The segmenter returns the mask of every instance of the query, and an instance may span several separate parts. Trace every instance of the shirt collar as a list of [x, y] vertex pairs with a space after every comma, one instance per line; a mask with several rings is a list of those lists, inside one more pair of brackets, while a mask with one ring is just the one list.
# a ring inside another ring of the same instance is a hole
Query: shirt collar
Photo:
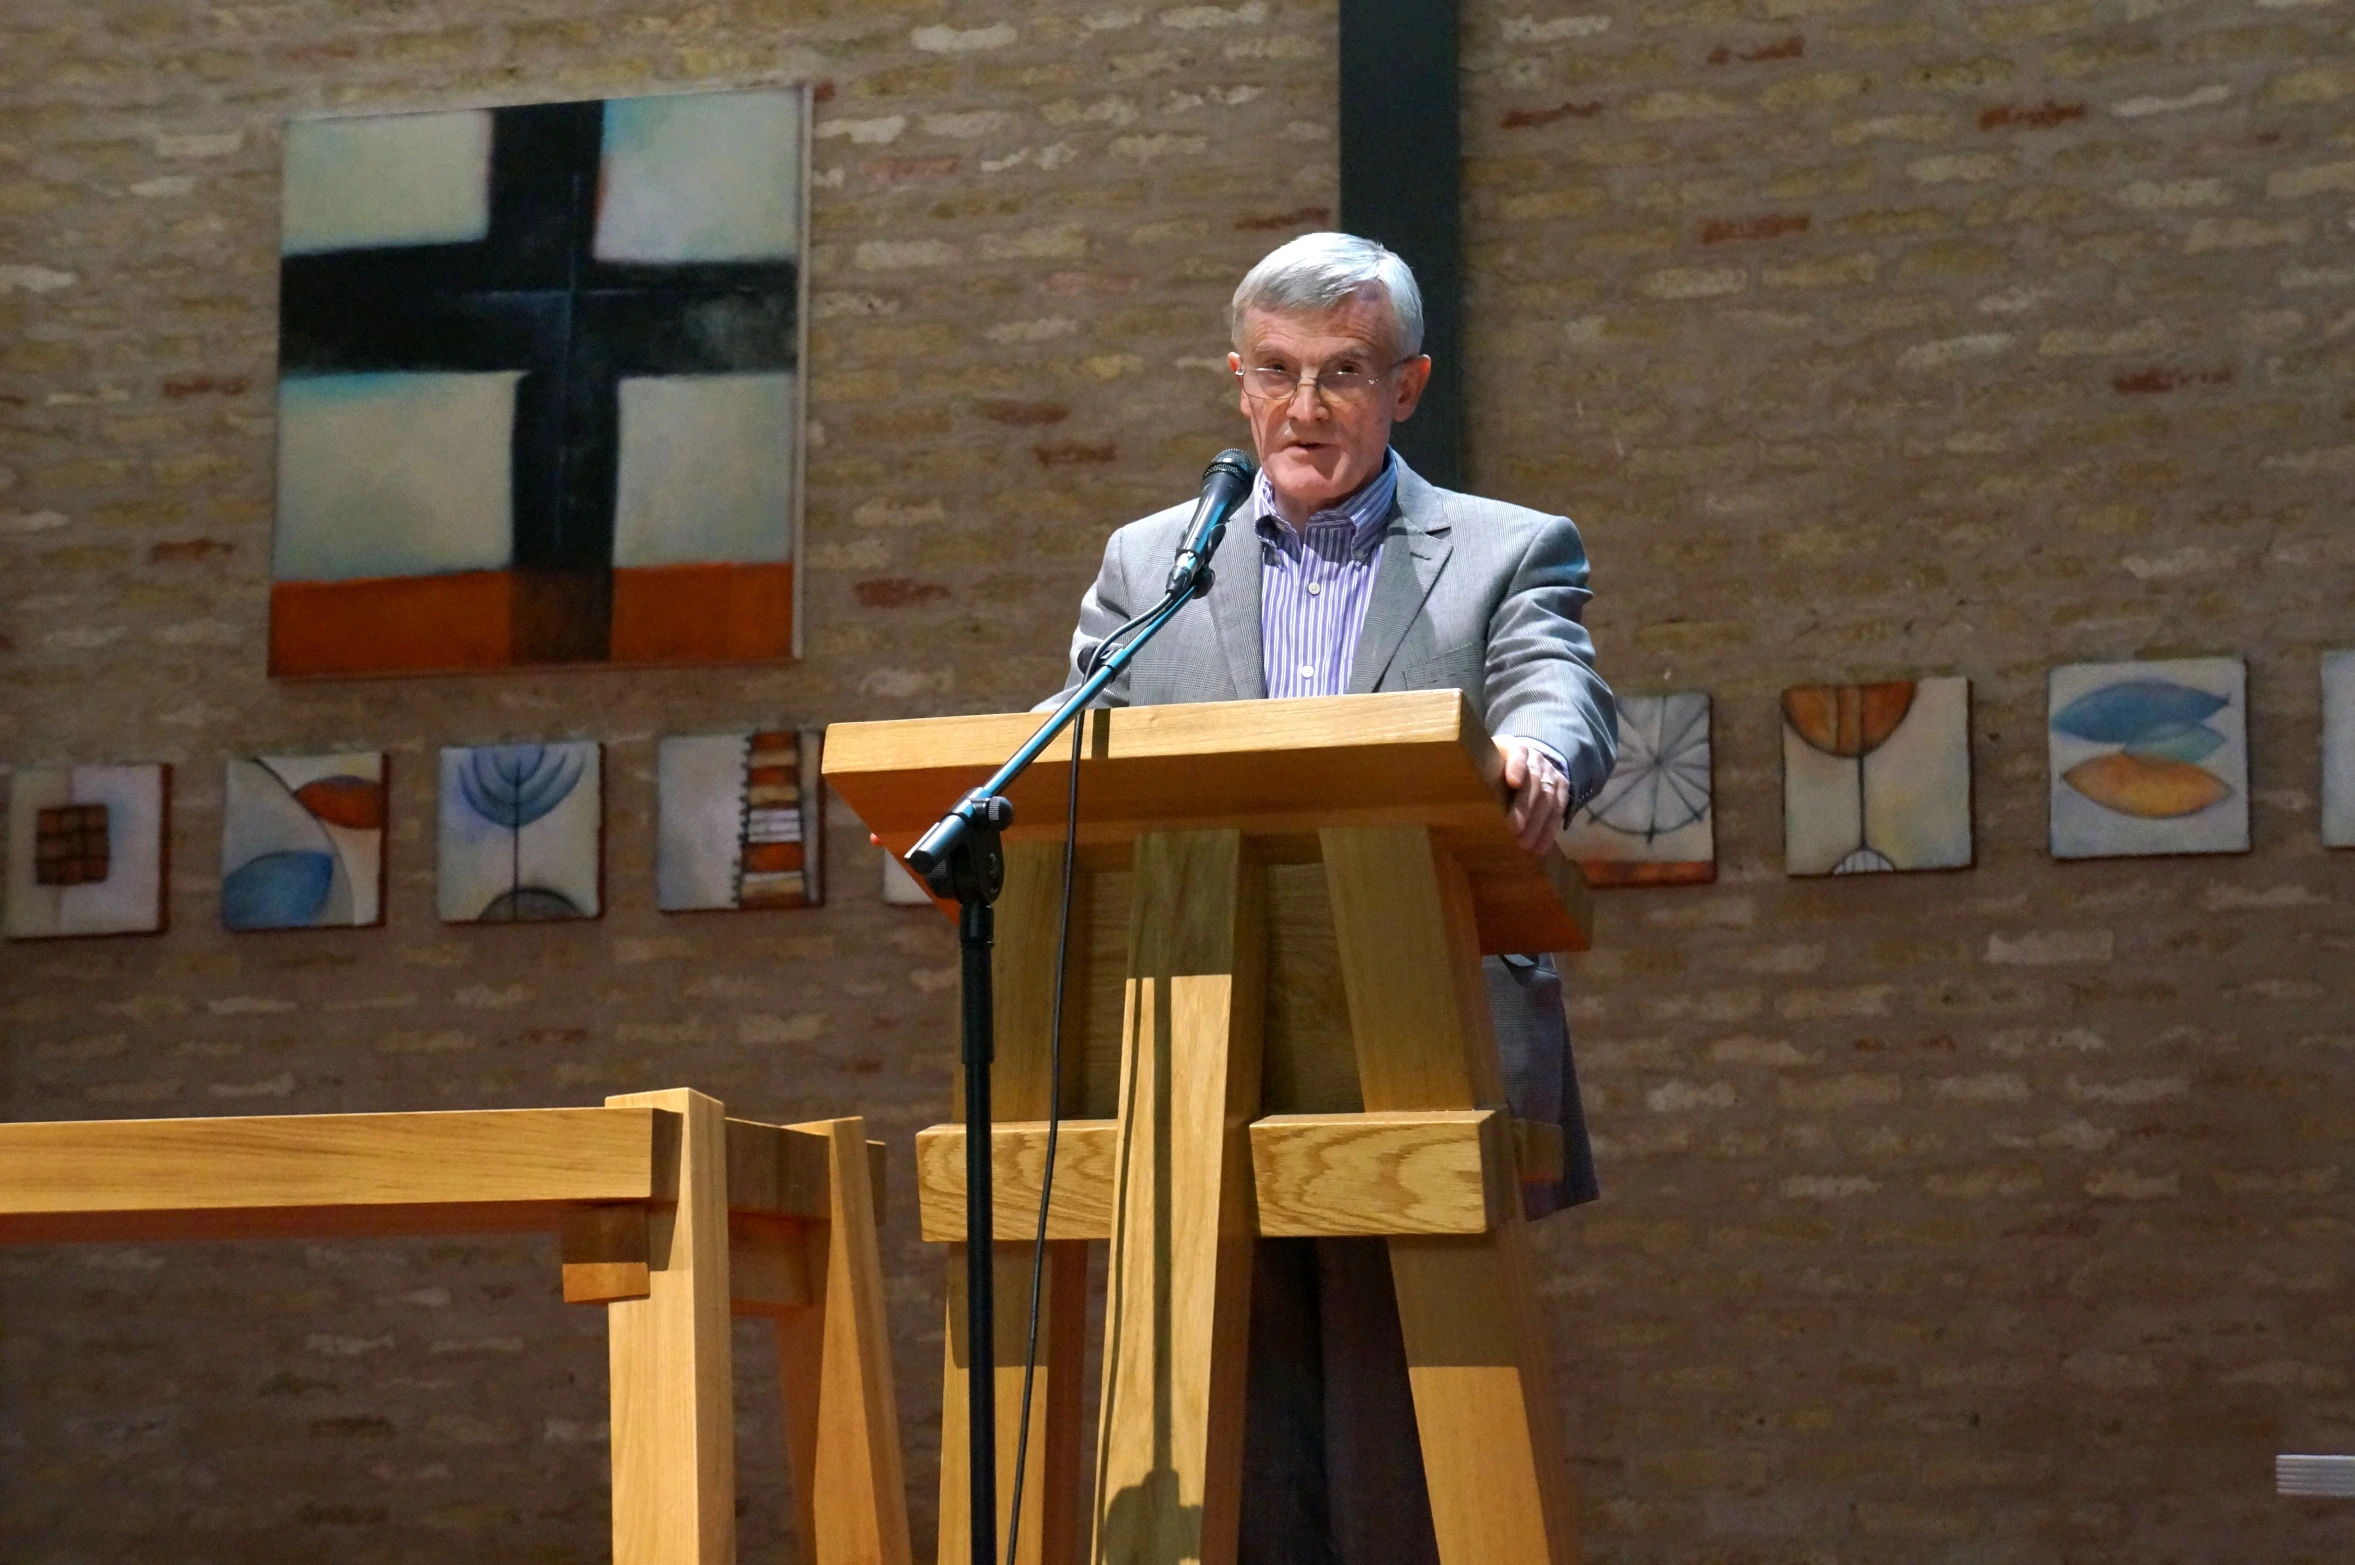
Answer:
[[[1385, 529], [1396, 495], [1400, 463], [1394, 452], [1386, 450], [1381, 470], [1354, 493], [1332, 506], [1313, 512], [1307, 520], [1306, 527], [1345, 521], [1351, 526], [1353, 550], [1361, 552], [1371, 547]], [[1273, 541], [1290, 529], [1278, 513], [1264, 468], [1255, 479], [1252, 495], [1255, 531]]]

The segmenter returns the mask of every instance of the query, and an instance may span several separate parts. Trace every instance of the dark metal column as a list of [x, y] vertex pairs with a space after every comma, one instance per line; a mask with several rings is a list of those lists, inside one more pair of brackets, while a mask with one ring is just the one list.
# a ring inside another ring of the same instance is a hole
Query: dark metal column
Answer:
[[1425, 349], [1436, 361], [1433, 377], [1415, 417], [1395, 430], [1392, 444], [1419, 474], [1442, 487], [1461, 488], [1463, 415], [1460, 138], [1457, 11], [1454, 0], [1341, 0], [1339, 30], [1341, 228], [1380, 241], [1401, 255], [1415, 271], [1425, 304]]

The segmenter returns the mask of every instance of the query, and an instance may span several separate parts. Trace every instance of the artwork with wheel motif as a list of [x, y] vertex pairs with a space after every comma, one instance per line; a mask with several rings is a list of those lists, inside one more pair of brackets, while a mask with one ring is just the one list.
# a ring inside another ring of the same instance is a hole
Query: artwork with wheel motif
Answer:
[[441, 920], [452, 923], [541, 921], [599, 917], [601, 910], [601, 746], [591, 741], [447, 748], [441, 751], [437, 899]]
[[233, 931], [372, 926], [382, 922], [386, 764], [381, 751], [309, 756], [258, 756], [231, 758], [224, 769], [221, 913], [224, 926]]
[[2236, 658], [2061, 665], [2049, 677], [2050, 851], [2058, 859], [2237, 852], [2249, 850], [2246, 665]]
[[1964, 868], [1974, 862], [1968, 680], [1954, 676], [1862, 685], [1799, 687], [1782, 696], [1786, 869], [1793, 877]]
[[1618, 755], [1611, 776], [1593, 798], [1575, 812], [1559, 838], [1560, 851], [1580, 864], [1589, 881], [1598, 886], [1704, 883], [1715, 880], [1710, 697], [1704, 691], [1684, 691], [1663, 695], [1622, 697], [1620, 702]]

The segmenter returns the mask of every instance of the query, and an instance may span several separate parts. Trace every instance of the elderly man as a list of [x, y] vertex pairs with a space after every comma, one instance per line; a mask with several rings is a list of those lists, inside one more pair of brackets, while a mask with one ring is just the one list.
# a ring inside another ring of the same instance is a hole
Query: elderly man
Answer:
[[[1233, 294], [1231, 367], [1260, 461], [1258, 480], [1218, 558], [1210, 591], [1171, 622], [1105, 693], [1105, 704], [1157, 704], [1456, 687], [1498, 737], [1514, 828], [1524, 848], [1541, 853], [1570, 811], [1603, 785], [1614, 757], [1617, 715], [1579, 616], [1590, 595], [1581, 539], [1569, 519], [1432, 487], [1388, 449], [1391, 425], [1411, 414], [1429, 377], [1419, 291], [1406, 263], [1378, 243], [1326, 232], [1292, 240], [1254, 266]], [[1396, 1309], [1382, 1240], [1263, 1241], [1254, 1269], [1241, 1560], [1247, 1565], [1412, 1565], [1437, 1559]], [[1597, 1194], [1555, 974], [1545, 958], [1490, 958], [1487, 979], [1513, 1112], [1562, 1124], [1570, 1156], [1563, 1188], [1531, 1192], [1532, 1216]], [[1119, 528], [1080, 610], [1069, 690], [1087, 648], [1158, 599], [1193, 507], [1188, 502]]]

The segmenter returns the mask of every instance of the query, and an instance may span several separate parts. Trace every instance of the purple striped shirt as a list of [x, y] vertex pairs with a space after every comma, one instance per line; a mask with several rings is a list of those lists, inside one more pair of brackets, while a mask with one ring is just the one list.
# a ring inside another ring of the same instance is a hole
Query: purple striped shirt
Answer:
[[1254, 527], [1262, 552], [1261, 622], [1264, 678], [1271, 699], [1345, 694], [1397, 488], [1397, 458], [1387, 452], [1381, 472], [1337, 506], [1312, 513], [1298, 530], [1279, 517], [1264, 469], [1253, 490]]

